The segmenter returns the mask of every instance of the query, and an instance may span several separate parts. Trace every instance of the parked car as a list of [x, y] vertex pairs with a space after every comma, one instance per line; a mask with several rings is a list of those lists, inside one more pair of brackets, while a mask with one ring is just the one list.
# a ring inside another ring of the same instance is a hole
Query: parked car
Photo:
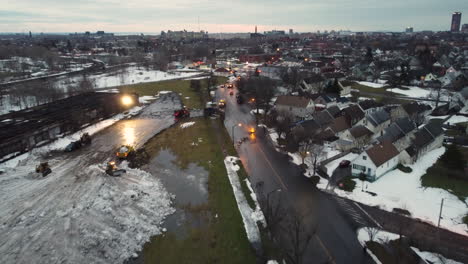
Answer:
[[339, 163], [339, 167], [342, 168], [344, 168], [349, 167], [349, 166], [351, 162], [348, 160], [343, 160]]

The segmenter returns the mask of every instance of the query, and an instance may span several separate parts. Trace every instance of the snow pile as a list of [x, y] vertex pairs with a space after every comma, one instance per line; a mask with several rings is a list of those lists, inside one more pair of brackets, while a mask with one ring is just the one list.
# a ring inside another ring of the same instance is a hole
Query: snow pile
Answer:
[[[419, 250], [419, 249], [415, 247], [411, 247], [419, 256], [427, 261], [428, 259], [431, 263], [438, 264], [462, 264], [458, 262], [444, 257], [442, 255], [430, 252], [423, 252]], [[376, 243], [384, 244], [390, 241], [399, 239], [399, 235], [385, 231], [379, 230], [375, 235], [373, 241], [378, 242]], [[368, 232], [366, 229], [368, 228], [360, 228], [357, 232], [357, 236], [360, 244], [364, 246], [366, 242], [371, 240]], [[375, 261], [377, 259], [376, 263], [381, 263], [374, 254], [373, 255], [368, 248], [367, 251]]]
[[[142, 170], [128, 168], [124, 163], [120, 166], [128, 171], [122, 177], [111, 177], [104, 173], [104, 165], [92, 165], [82, 166], [84, 157], [71, 160], [49, 160], [55, 169], [46, 177], [31, 175], [35, 164], [35, 160], [29, 160], [14, 169], [7, 170], [0, 179], [0, 198], [2, 202], [0, 206], [0, 235], [3, 242], [0, 247], [3, 263], [121, 263], [135, 254], [154, 235], [160, 234], [162, 230], [160, 226], [166, 217], [176, 211], [171, 206], [172, 197], [164, 188], [159, 179]], [[78, 172], [75, 167], [81, 168]]]
[[260, 232], [257, 224], [257, 220], [252, 217], [254, 211], [249, 205], [242, 191], [241, 186], [237, 172], [240, 168], [236, 163], [239, 159], [231, 156], [227, 156], [224, 161], [227, 172], [233, 191], [238, 207], [242, 217], [248, 240], [254, 245], [261, 242]]
[[363, 81], [359, 81], [361, 82], [357, 82], [361, 85], [367, 86], [373, 88], [382, 88], [387, 84], [383, 83], [376, 83]]
[[427, 89], [423, 89], [415, 86], [403, 86], [407, 89], [394, 88], [388, 89], [389, 91], [400, 94], [410, 97], [419, 98], [427, 98], [431, 94], [431, 90]]
[[[378, 206], [383, 209], [391, 211], [395, 208], [399, 208], [409, 210], [414, 218], [418, 218], [436, 225], [438, 220], [441, 199], [444, 198], [444, 205], [442, 213], [441, 226], [455, 232], [466, 235], [466, 226], [462, 221], [462, 217], [468, 213], [467, 198], [465, 202], [460, 201], [457, 197], [445, 190], [437, 188], [422, 188], [420, 179], [445, 151], [445, 147], [442, 147], [431, 151], [424, 155], [414, 164], [408, 166], [412, 168], [412, 173], [405, 173], [397, 169], [389, 172], [376, 181], [371, 183], [367, 182], [364, 183], [365, 190], [376, 193], [376, 197], [361, 191], [362, 183], [359, 179], [355, 179], [356, 185], [355, 190], [351, 193], [338, 189], [334, 190], [337, 195], [372, 206]], [[320, 183], [316, 186], [322, 189], [326, 188], [327, 180], [321, 179]]]
[[445, 257], [440, 254], [429, 252], [421, 251], [417, 248], [413, 247], [411, 247], [415, 253], [419, 255], [419, 256], [427, 261], [429, 261], [434, 264], [462, 264], [461, 262], [453, 261], [455, 260], [445, 258]]
[[195, 122], [186, 122], [180, 125], [181, 128], [186, 128], [191, 126], [195, 124]]
[[255, 210], [252, 214], [251, 217], [257, 222], [258, 222], [262, 223], [263, 227], [266, 227], [267, 224], [263, 213], [261, 210], [260, 205], [258, 201], [257, 197], [253, 189], [249, 180], [247, 179], [245, 179], [246, 185], [248, 186], [250, 193], [250, 195], [255, 204]]
[[156, 99], [156, 97], [154, 96], [143, 96], [139, 97], [139, 103], [143, 104], [147, 104]]

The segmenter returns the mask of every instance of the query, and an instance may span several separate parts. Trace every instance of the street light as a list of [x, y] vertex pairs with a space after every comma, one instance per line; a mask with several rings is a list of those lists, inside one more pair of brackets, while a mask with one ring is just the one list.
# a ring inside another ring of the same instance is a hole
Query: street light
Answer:
[[233, 143], [235, 144], [234, 128], [234, 127], [239, 126], [240, 127], [243, 125], [240, 123], [236, 124], [235, 123], [232, 127], [232, 133]]

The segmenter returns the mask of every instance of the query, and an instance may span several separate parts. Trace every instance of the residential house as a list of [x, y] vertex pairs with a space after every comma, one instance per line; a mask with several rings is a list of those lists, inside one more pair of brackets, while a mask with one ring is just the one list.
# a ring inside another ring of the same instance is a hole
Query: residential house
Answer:
[[340, 139], [336, 143], [336, 147], [341, 150], [344, 151], [354, 148], [358, 148], [360, 149], [364, 147], [369, 144], [372, 138], [373, 132], [366, 127], [362, 125], [357, 125], [345, 131], [340, 135]]
[[404, 117], [408, 117], [416, 122], [417, 126], [423, 124], [426, 118], [431, 112], [431, 108], [429, 105], [423, 104], [416, 102], [410, 102], [412, 103], [403, 104], [391, 110], [391, 119], [394, 121], [400, 118]]
[[320, 94], [314, 101], [315, 107], [318, 108], [323, 108], [321, 109], [327, 108], [331, 106], [336, 105], [336, 98], [329, 95], [324, 94]]
[[374, 145], [363, 152], [355, 159], [351, 162], [352, 166], [352, 174], [354, 177], [358, 177], [362, 174], [365, 174], [368, 180], [375, 181], [386, 173], [394, 169], [398, 165], [399, 157], [399, 152], [393, 144], [387, 141], [376, 145]]
[[333, 133], [336, 137], [340, 137], [346, 130], [350, 128], [350, 127], [345, 117], [344, 116], [340, 116], [336, 118], [333, 121], [327, 129], [328, 130], [332, 131]]
[[295, 96], [281, 95], [283, 96], [278, 96], [275, 104], [277, 111], [288, 111], [292, 113], [298, 120], [303, 120], [306, 118], [311, 116], [314, 111], [314, 104], [313, 100], [303, 97]]
[[343, 97], [349, 95], [351, 92], [352, 86], [354, 83], [354, 82], [343, 80], [345, 81], [339, 81], [338, 84], [341, 89], [340, 90], [340, 96]]
[[382, 109], [377, 109], [379, 110], [373, 111], [368, 113], [364, 119], [357, 124], [361, 124], [365, 126], [374, 133], [374, 137], [377, 137], [383, 135], [383, 130], [389, 126], [391, 122], [390, 114], [386, 112], [386, 111]]
[[222, 76], [226, 77], [230, 75], [231, 73], [228, 69], [224, 68], [218, 68], [214, 71], [214, 75], [217, 76]]
[[402, 152], [400, 159], [403, 164], [411, 164], [417, 161], [421, 157], [428, 152], [434, 149], [441, 147], [443, 143], [444, 132], [440, 124], [436, 122], [430, 122], [420, 129], [414, 134], [414, 138], [411, 145]]
[[365, 113], [364, 112], [359, 105], [355, 104], [342, 109], [342, 115], [345, 116], [350, 126], [353, 126], [363, 119], [365, 117]]
[[333, 122], [334, 118], [334, 117], [329, 111], [325, 110], [323, 111], [316, 112], [312, 115], [312, 119], [314, 119], [321, 128], [324, 129], [330, 125]]
[[304, 79], [301, 84], [301, 88], [306, 91], [312, 93], [321, 93], [323, 89], [325, 80], [320, 74], [313, 74], [313, 75]]
[[371, 112], [381, 109], [383, 109], [384, 105], [383, 103], [376, 102], [375, 100], [369, 99], [370, 100], [365, 100], [358, 103], [358, 104], [365, 113], [366, 115], [370, 113]]
[[407, 117], [397, 119], [394, 123], [389, 124], [391, 125], [385, 129], [383, 135], [376, 139], [381, 143], [387, 141], [391, 142], [400, 152], [404, 150], [410, 146], [412, 142], [412, 138], [417, 128], [416, 123]]

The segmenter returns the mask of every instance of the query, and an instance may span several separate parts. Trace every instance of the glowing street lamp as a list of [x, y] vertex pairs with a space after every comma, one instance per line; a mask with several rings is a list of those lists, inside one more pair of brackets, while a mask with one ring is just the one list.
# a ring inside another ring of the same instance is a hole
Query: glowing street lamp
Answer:
[[125, 95], [121, 97], [121, 103], [125, 106], [129, 106], [133, 104], [133, 100], [132, 97], [128, 96], [129, 95]]

